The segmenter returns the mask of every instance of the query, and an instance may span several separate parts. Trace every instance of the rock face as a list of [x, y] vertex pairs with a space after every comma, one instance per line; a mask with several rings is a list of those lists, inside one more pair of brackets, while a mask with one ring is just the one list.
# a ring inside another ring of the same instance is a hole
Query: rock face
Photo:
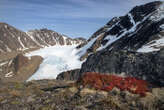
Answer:
[[120, 17], [113, 18], [113, 19], [95, 33], [92, 36], [88, 41], [88, 43], [80, 48], [79, 55], [81, 55], [81, 60], [87, 59], [83, 64], [79, 76], [80, 78], [84, 72], [95, 72], [111, 74], [116, 74], [135, 77], [148, 81], [156, 85], [164, 86], [164, 75], [163, 73], [164, 69], [162, 69], [164, 62], [163, 52], [164, 44], [164, 27], [163, 29], [164, 21], [164, 3], [157, 1], [153, 2], [133, 8], [127, 15]]
[[56, 79], [59, 80], [74, 80], [78, 79], [78, 74], [79, 76], [80, 69], [74, 69], [76, 70], [72, 70], [60, 73], [57, 77]]
[[124, 16], [118, 17], [116, 17], [109, 21], [106, 25], [101, 28], [91, 36], [87, 42], [87, 44], [83, 46], [78, 46], [81, 47], [80, 50], [79, 55], [81, 55], [81, 60], [83, 60], [88, 57], [89, 54], [95, 53], [104, 49], [109, 50], [107, 51], [114, 50], [122, 50], [124, 49], [132, 51], [145, 52], [157, 51], [164, 46], [164, 41], [163, 43], [164, 35], [164, 6], [163, 2], [157, 1], [156, 2], [152, 2], [144, 5], [134, 7], [131, 11]]
[[164, 50], [162, 49], [161, 51], [150, 53], [142, 53], [126, 51], [117, 51], [111, 52], [109, 51], [99, 52], [93, 55], [91, 55], [89, 56], [87, 61], [82, 65], [82, 70], [81, 68], [80, 75], [81, 75], [86, 72], [98, 72], [106, 74], [116, 74], [120, 75], [136, 77], [140, 79], [146, 80], [156, 85], [160, 86], [164, 86], [164, 77], [163, 72], [164, 74], [164, 69], [162, 68], [164, 65]]
[[39, 45], [38, 45], [31, 39], [30, 38], [26, 33], [19, 30], [5, 23], [0, 23], [0, 53], [5, 52], [9, 52], [13, 51], [24, 50], [28, 48], [39, 47]]
[[46, 46], [61, 45], [75, 45], [80, 44], [86, 41], [85, 40], [85, 39], [78, 38], [74, 39], [68, 37], [64, 35], [62, 35], [54, 31], [46, 29], [41, 29], [39, 30], [32, 30], [27, 32], [27, 33], [35, 42], [36, 43], [41, 46]]
[[21, 54], [19, 54], [13, 59], [13, 63], [15, 71], [16, 72], [18, 72], [21, 68], [22, 67], [27, 64], [28, 64], [29, 59]]
[[5, 52], [22, 51], [29, 49], [35, 48], [39, 48], [47, 46], [60, 45], [75, 45], [80, 44], [86, 41], [84, 40], [86, 39], [76, 38], [78, 39], [73, 39], [68, 37], [64, 35], [62, 35], [58, 33], [51, 30], [45, 29], [37, 30], [33, 30], [26, 33], [11, 26], [5, 23], [0, 23], [0, 54]]
[[25, 81], [34, 74], [39, 67], [39, 66], [41, 63], [43, 59], [42, 57], [38, 56], [27, 57], [21, 54], [18, 54], [15, 58], [8, 60], [2, 63], [0, 63], [0, 77], [2, 81], [7, 82], [15, 82], [13, 81], [21, 82]]

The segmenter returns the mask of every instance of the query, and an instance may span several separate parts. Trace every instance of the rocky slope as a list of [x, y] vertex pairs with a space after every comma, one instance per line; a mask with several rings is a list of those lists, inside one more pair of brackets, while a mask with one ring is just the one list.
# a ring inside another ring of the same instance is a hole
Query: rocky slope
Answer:
[[41, 29], [39, 30], [31, 30], [27, 32], [27, 33], [34, 42], [35, 40], [35, 43], [39, 45], [44, 47], [45, 46], [61, 45], [77, 45], [82, 43], [86, 41], [84, 40], [86, 39], [80, 38], [73, 39], [68, 37], [69, 36], [62, 35], [54, 31], [46, 29]]
[[62, 35], [58, 33], [51, 30], [46, 29], [36, 30], [32, 30], [26, 33], [11, 26], [5, 23], [0, 23], [0, 54], [5, 52], [22, 51], [33, 48], [39, 48], [47, 46], [60, 45], [75, 45], [80, 44], [86, 41], [84, 40], [86, 39], [76, 38], [78, 39], [73, 39], [68, 37], [64, 35]]
[[[85, 72], [98, 72], [102, 74], [116, 74], [126, 76], [130, 76], [145, 80], [159, 86], [164, 86], [163, 68], [164, 64], [163, 54], [164, 50], [163, 51], [164, 45], [164, 27], [163, 29], [164, 21], [164, 3], [159, 1], [155, 1], [157, 2], [153, 2], [139, 6], [134, 7], [129, 13], [124, 16], [114, 18], [110, 21], [103, 27], [101, 28], [91, 36], [85, 45], [81, 45], [77, 47], [80, 51], [78, 54], [81, 55], [81, 60], [86, 59], [81, 68], [80, 72], [76, 72], [76, 76], [71, 74], [70, 76], [65, 75], [70, 79], [77, 79], [81, 77]], [[59, 77], [64, 75], [64, 72], [63, 75], [59, 75]], [[68, 77], [73, 76], [70, 78]]]
[[24, 50], [28, 48], [32, 48], [36, 47], [37, 48], [40, 46], [38, 45], [31, 39], [30, 38], [26, 33], [19, 30], [5, 23], [0, 23], [0, 53], [6, 52], [10, 52], [15, 51]]
[[130, 92], [125, 91], [121, 91], [117, 89], [116, 88], [109, 92], [98, 90], [88, 87], [84, 87], [73, 82], [64, 81], [48, 80], [43, 80], [39, 81], [35, 81], [23, 83], [17, 83], [19, 82], [11, 83], [3, 83], [1, 80], [0, 84], [4, 84], [3, 85], [0, 89], [0, 109], [3, 110], [163, 110], [164, 108], [164, 104], [163, 106], [164, 100], [163, 101], [164, 95], [164, 89], [162, 88], [160, 89], [156, 88], [152, 89], [152, 93], [147, 93], [147, 97], [140, 97], [139, 95], [128, 93]]
[[16, 81], [23, 82], [25, 81], [34, 74], [39, 67], [39, 66], [42, 62], [43, 58], [39, 56], [37, 56], [27, 57], [21, 54], [18, 54], [17, 56], [11, 59], [1, 62], [0, 63], [0, 77], [1, 81], [6, 82], [14, 82]]
[[157, 2], [153, 2], [143, 5], [134, 7], [131, 11], [124, 16], [118, 17], [116, 17], [111, 20], [104, 26], [94, 33], [89, 39], [86, 45], [85, 45], [80, 48], [81, 52], [79, 53], [81, 56], [81, 60], [85, 59], [87, 56], [98, 51], [104, 50], [105, 49], [109, 51], [114, 50], [124, 50], [124, 49], [132, 51], [145, 52], [157, 51], [164, 46], [164, 41], [163, 43], [164, 35], [164, 3], [159, 1], [155, 1]]

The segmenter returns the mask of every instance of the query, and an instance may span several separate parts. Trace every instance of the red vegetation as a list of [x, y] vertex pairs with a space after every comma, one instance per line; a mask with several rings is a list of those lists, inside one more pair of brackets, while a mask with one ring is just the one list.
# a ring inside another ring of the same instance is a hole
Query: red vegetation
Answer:
[[82, 82], [84, 86], [89, 85], [97, 89], [101, 90], [110, 91], [115, 87], [119, 88], [121, 91], [126, 90], [132, 93], [139, 94], [142, 96], [145, 96], [148, 91], [148, 83], [146, 81], [137, 79], [138, 78], [130, 77], [122, 77], [115, 75], [109, 75], [101, 74], [92, 72], [88, 72], [84, 74], [82, 78]]

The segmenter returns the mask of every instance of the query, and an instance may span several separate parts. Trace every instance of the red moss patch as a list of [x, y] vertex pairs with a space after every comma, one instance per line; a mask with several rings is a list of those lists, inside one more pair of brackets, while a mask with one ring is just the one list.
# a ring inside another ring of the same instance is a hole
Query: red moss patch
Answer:
[[88, 72], [84, 74], [82, 78], [82, 82], [84, 86], [89, 85], [97, 89], [101, 90], [110, 91], [115, 87], [119, 88], [122, 91], [126, 90], [132, 93], [139, 94], [142, 96], [145, 96], [148, 91], [148, 83], [146, 81], [137, 79], [138, 78], [130, 77], [122, 77], [115, 75], [109, 75], [101, 74], [92, 72]]

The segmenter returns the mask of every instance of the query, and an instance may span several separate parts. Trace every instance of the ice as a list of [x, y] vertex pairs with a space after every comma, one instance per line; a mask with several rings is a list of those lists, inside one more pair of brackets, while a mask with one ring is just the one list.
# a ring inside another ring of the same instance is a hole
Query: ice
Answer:
[[74, 46], [57, 46], [47, 47], [43, 49], [38, 50], [31, 53], [26, 54], [26, 56], [30, 56], [28, 57], [35, 55], [39, 55], [43, 57], [44, 59], [38, 70], [33, 76], [28, 79], [28, 81], [32, 80], [49, 79], [55, 79], [59, 73], [70, 70], [75, 69], [76, 69], [80, 68], [82, 63], [79, 59], [79, 56], [77, 56], [77, 50], [75, 49], [76, 45], [72, 45]]

